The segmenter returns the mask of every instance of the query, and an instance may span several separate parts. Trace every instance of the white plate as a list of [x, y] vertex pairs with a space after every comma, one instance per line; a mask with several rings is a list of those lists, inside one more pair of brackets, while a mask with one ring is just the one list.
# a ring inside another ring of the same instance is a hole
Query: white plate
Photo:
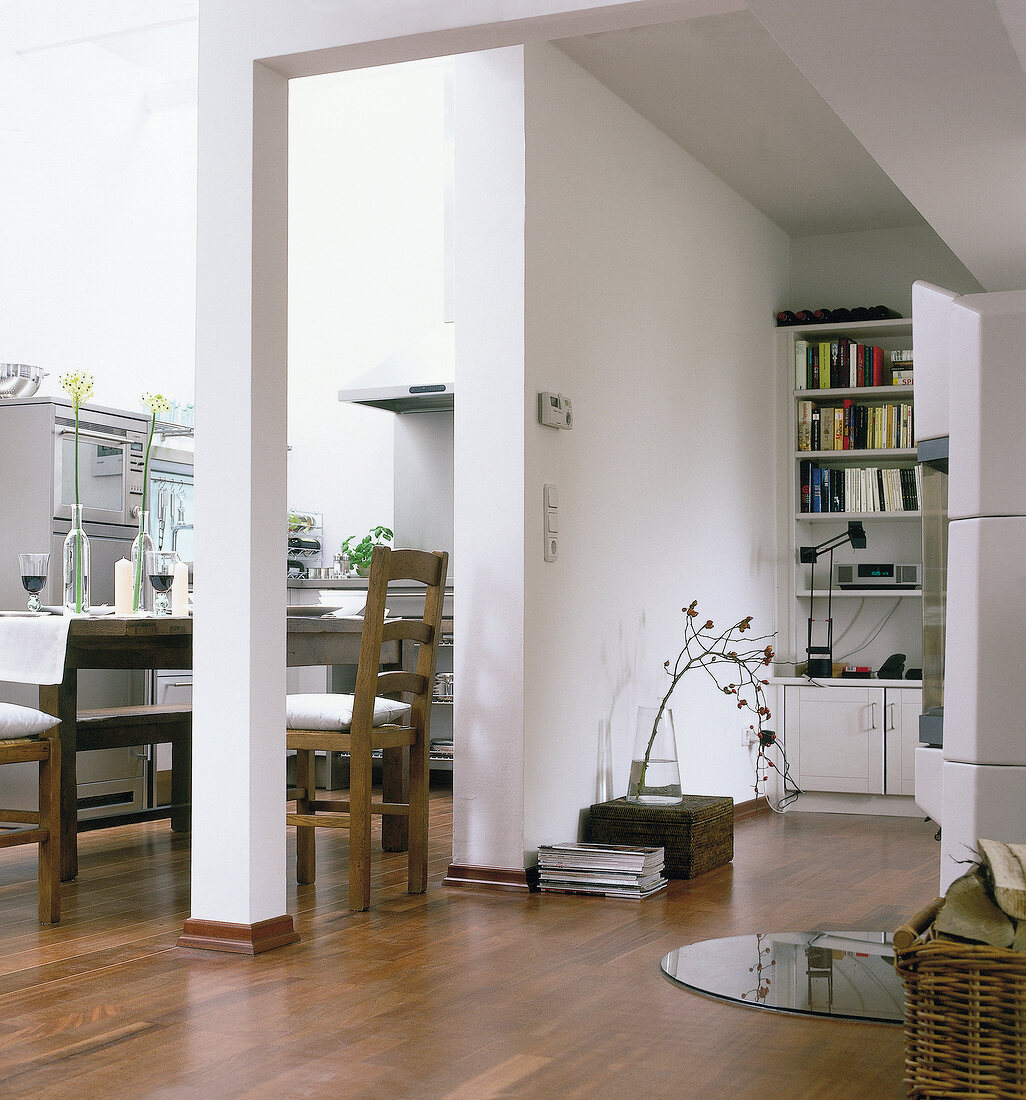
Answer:
[[44, 617], [49, 615], [49, 612], [43, 611], [15, 610], [6, 611], [0, 611], [0, 616], [9, 617]]

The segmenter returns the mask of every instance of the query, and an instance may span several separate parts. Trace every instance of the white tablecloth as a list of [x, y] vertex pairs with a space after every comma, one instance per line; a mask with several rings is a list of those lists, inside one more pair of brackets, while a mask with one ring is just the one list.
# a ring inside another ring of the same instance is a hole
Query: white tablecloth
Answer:
[[72, 617], [64, 615], [43, 615], [38, 617], [0, 616], [0, 681], [36, 684], [57, 684], [63, 680], [68, 634]]

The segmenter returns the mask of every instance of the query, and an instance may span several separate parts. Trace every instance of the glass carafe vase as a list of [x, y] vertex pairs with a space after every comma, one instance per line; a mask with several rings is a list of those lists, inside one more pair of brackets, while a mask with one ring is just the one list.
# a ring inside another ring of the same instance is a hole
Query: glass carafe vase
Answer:
[[682, 800], [682, 793], [672, 711], [664, 707], [638, 707], [636, 734], [626, 801], [645, 805], [678, 805]]
[[71, 508], [71, 527], [64, 541], [63, 552], [63, 579], [64, 605], [67, 612], [77, 614], [87, 614], [89, 610], [89, 563], [90, 559], [89, 540], [82, 527], [82, 504], [74, 504]]
[[132, 611], [136, 614], [153, 612], [154, 593], [146, 574], [146, 555], [155, 549], [152, 538], [148, 532], [148, 511], [141, 511], [139, 519], [139, 532], [134, 539], [131, 552], [132, 570]]

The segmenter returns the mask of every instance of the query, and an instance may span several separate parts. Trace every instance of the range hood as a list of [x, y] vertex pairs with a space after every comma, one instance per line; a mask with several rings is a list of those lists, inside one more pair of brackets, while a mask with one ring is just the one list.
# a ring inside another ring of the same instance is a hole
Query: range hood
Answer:
[[447, 322], [440, 325], [420, 340], [386, 359], [370, 371], [352, 381], [337, 392], [339, 401], [356, 403], [400, 413], [433, 412], [454, 409], [454, 322]]

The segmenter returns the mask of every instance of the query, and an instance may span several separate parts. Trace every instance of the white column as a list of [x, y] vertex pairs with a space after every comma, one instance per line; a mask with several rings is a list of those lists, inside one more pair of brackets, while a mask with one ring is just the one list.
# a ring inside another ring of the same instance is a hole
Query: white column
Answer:
[[201, 85], [204, 89], [199, 138], [199, 233], [197, 326], [196, 541], [192, 919], [251, 925], [285, 915], [285, 754], [284, 749], [286, 492], [286, 188], [287, 80], [259, 64], [205, 70], [201, 51]]
[[461, 565], [455, 580], [457, 625], [453, 668], [458, 687], [454, 709], [454, 864], [523, 871], [524, 567], [524, 269], [525, 168], [523, 47], [513, 47], [456, 58], [456, 126], [456, 401], [454, 427], [454, 542]]

